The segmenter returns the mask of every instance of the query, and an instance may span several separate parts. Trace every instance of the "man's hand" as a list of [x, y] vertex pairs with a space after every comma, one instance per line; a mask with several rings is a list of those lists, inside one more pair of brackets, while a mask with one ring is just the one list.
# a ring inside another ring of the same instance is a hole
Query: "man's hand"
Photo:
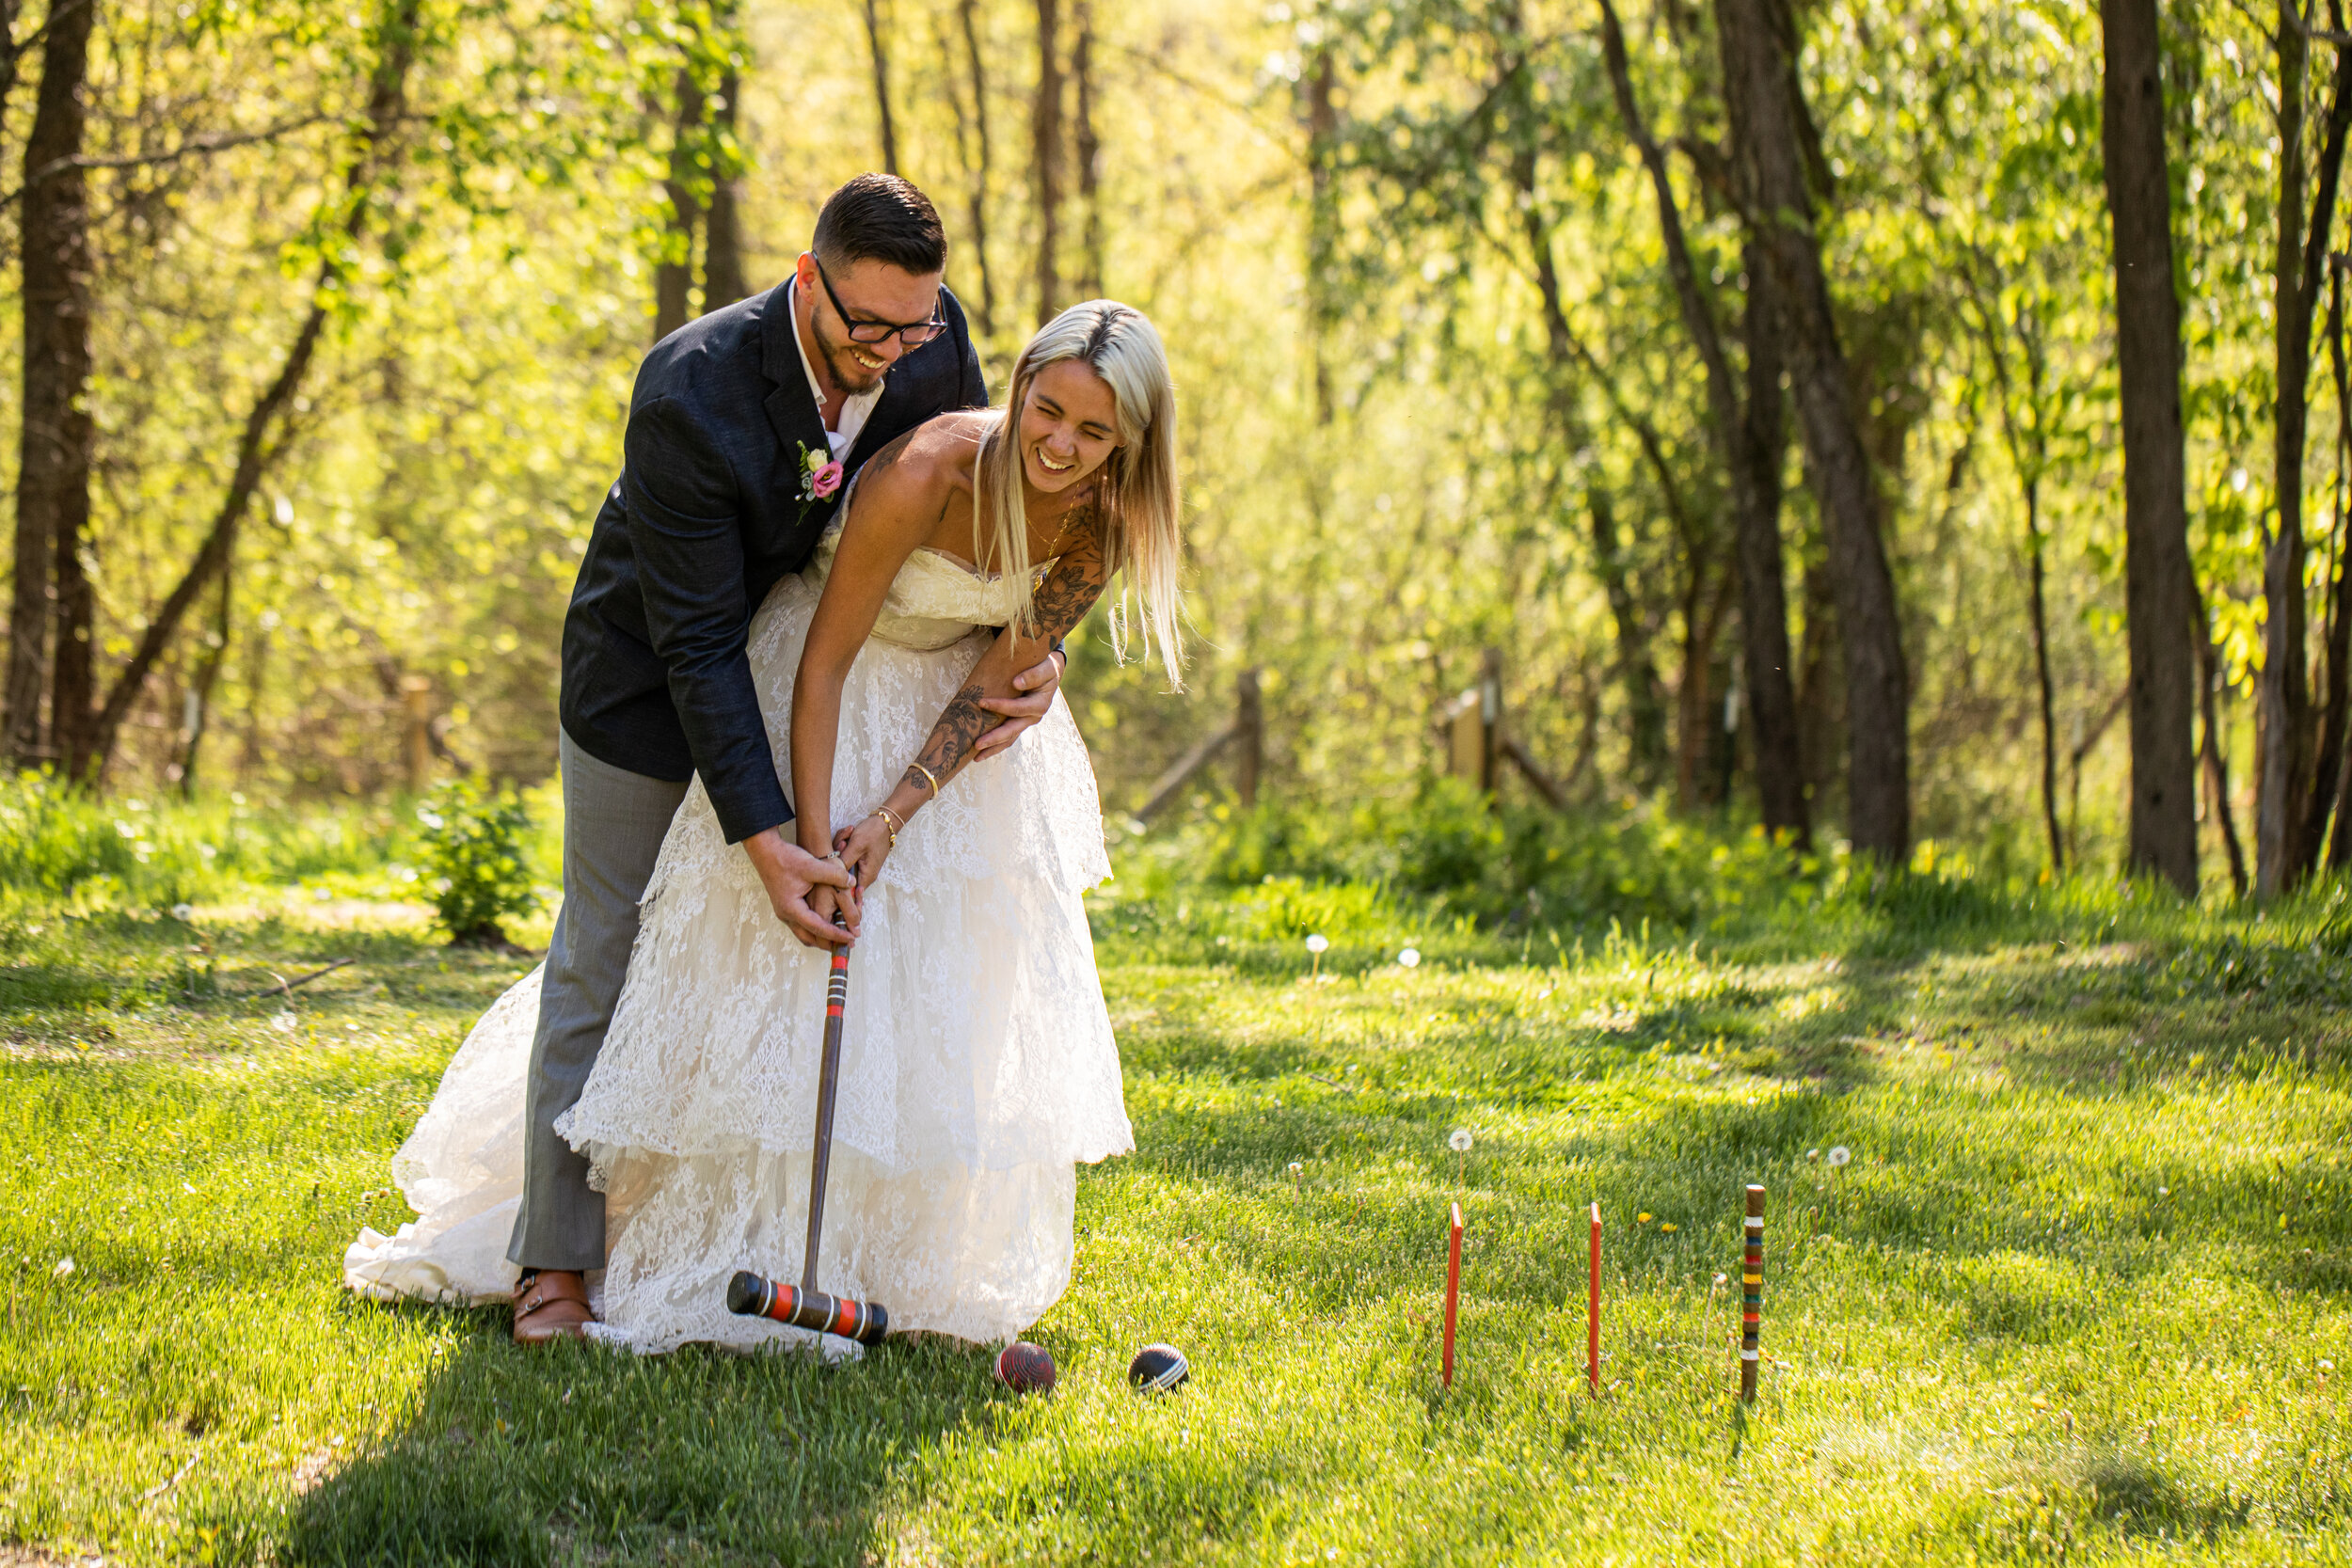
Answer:
[[[773, 912], [803, 945], [825, 948], [853, 941], [859, 916], [851, 875], [838, 861], [816, 857], [787, 839], [780, 829], [771, 828], [741, 842], [769, 896]], [[846, 931], [833, 925], [832, 912], [837, 906], [850, 925]], [[820, 895], [824, 908], [812, 907], [811, 896], [817, 889], [840, 890]]]
[[1051, 650], [1042, 661], [1015, 676], [1013, 684], [1024, 695], [1013, 698], [981, 698], [979, 706], [1007, 720], [985, 733], [975, 743], [973, 761], [984, 760], [1009, 746], [1024, 731], [1040, 721], [1049, 709], [1066, 662], [1066, 654]]

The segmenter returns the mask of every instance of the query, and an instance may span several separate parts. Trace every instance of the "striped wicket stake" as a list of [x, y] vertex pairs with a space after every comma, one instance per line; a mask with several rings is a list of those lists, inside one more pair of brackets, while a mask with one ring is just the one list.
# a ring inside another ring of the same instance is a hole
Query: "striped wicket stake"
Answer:
[[1596, 1200], [1590, 1208], [1590, 1232], [1587, 1370], [1589, 1389], [1597, 1394], [1599, 1388], [1600, 1294], [1600, 1275], [1602, 1242], [1602, 1223], [1598, 1206]]
[[1458, 1202], [1451, 1205], [1449, 1263], [1443, 1317], [1442, 1380], [1444, 1386], [1450, 1389], [1454, 1375], [1455, 1333], [1464, 1222]]
[[1759, 1355], [1760, 1309], [1762, 1293], [1763, 1235], [1766, 1190], [1761, 1184], [1749, 1184], [1745, 1189], [1744, 1248], [1742, 1274], [1742, 1333], [1740, 1353], [1740, 1402], [1753, 1404], [1756, 1394]]

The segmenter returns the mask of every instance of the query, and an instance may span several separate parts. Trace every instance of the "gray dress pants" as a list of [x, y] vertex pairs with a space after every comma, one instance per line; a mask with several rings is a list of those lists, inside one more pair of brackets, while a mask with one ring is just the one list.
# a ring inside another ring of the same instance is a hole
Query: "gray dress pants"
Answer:
[[548, 954], [529, 1076], [523, 1196], [507, 1259], [524, 1268], [587, 1271], [605, 1263], [605, 1199], [588, 1185], [589, 1162], [553, 1131], [553, 1122], [578, 1100], [598, 1054], [621, 991], [638, 928], [638, 907], [672, 820], [690, 785], [641, 776], [600, 761], [578, 747], [567, 734], [561, 736], [561, 775], [564, 804], [563, 901]]

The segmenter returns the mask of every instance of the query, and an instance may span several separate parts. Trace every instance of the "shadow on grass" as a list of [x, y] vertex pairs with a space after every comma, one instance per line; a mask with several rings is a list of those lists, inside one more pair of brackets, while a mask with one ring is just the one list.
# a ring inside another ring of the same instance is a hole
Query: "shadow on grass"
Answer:
[[961, 1352], [934, 1342], [886, 1345], [857, 1363], [828, 1367], [801, 1354], [735, 1355], [698, 1346], [655, 1359], [573, 1342], [527, 1353], [507, 1340], [502, 1312], [481, 1312], [426, 1383], [403, 1426], [302, 1497], [290, 1521], [284, 1560], [303, 1564], [514, 1564], [711, 1558], [800, 1564], [854, 1563], [866, 1559], [880, 1513], [925, 1447], [1009, 1398], [990, 1382], [985, 1352]]

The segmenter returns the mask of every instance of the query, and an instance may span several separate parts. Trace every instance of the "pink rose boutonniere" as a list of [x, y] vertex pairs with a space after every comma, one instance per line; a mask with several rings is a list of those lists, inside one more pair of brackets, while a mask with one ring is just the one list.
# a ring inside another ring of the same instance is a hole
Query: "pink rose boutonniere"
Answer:
[[799, 450], [803, 479], [799, 498], [803, 516], [810, 506], [834, 497], [842, 486], [844, 474], [842, 463], [803, 444]]

